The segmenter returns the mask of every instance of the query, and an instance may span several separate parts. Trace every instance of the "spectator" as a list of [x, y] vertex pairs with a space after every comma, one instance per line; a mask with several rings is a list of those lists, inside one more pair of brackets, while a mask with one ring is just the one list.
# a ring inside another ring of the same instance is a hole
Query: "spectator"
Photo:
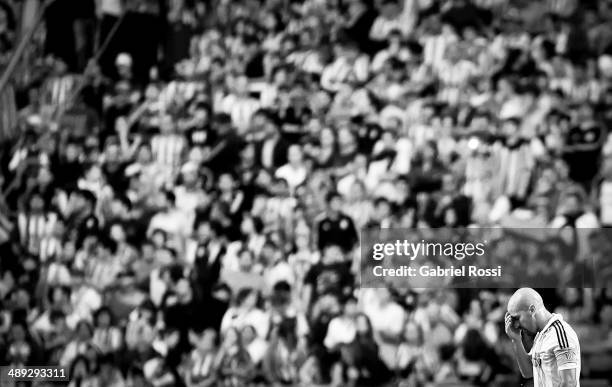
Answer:
[[298, 382], [298, 373], [304, 354], [302, 353], [303, 349], [299, 347], [298, 339], [296, 329], [296, 320], [288, 318], [278, 318], [274, 323], [271, 332], [270, 344], [265, 356], [263, 366], [267, 381], [272, 384], [292, 384]]
[[248, 81], [246, 76], [238, 76], [233, 81], [233, 93], [223, 99], [221, 110], [230, 115], [233, 124], [238, 130], [238, 134], [244, 134], [248, 126], [248, 124], [254, 112], [258, 110], [259, 104], [256, 100], [248, 96]]
[[97, 378], [99, 385], [117, 386], [125, 385], [125, 381], [119, 369], [115, 363], [112, 356], [102, 356], [99, 361], [99, 368]]
[[187, 386], [204, 386], [211, 385], [215, 382], [214, 367], [216, 352], [216, 347], [217, 337], [214, 329], [206, 329], [200, 333], [190, 332], [190, 340], [193, 346], [195, 347], [191, 353], [190, 357], [186, 363], [184, 371], [186, 375], [185, 378]]
[[77, 325], [75, 329], [76, 333], [75, 337], [68, 343], [64, 350], [59, 363], [65, 366], [70, 364], [80, 355], [87, 355], [90, 350], [96, 350], [92, 341], [93, 335], [93, 329], [87, 321], [82, 320]]
[[144, 360], [149, 358], [153, 352], [152, 343], [158, 334], [158, 330], [156, 326], [155, 309], [151, 302], [149, 302], [142, 305], [131, 313], [125, 331], [125, 344], [126, 352], [125, 357], [126, 361], [131, 361], [136, 365], [144, 365]]
[[404, 37], [408, 37], [415, 25], [418, 11], [415, 7], [418, 2], [410, 1], [406, 1], [405, 4], [401, 4], [397, 1], [387, 0], [382, 2], [379, 16], [375, 19], [370, 31], [369, 38], [375, 41], [382, 41], [388, 38], [391, 31], [395, 30], [399, 30]]
[[228, 309], [221, 323], [221, 332], [223, 334], [232, 328], [240, 329], [246, 326], [250, 325], [254, 327], [259, 337], [263, 338], [267, 337], [270, 326], [269, 316], [256, 306], [259, 296], [257, 291], [249, 288], [244, 288], [236, 295], [235, 306]]
[[352, 343], [357, 334], [357, 300], [353, 299], [348, 299], [344, 305], [344, 310], [342, 315], [334, 318], [330, 321], [324, 343], [327, 348], [331, 350], [337, 350], [340, 345]]
[[398, 347], [396, 363], [394, 369], [394, 370], [400, 374], [402, 378], [409, 378], [413, 374], [422, 369], [424, 360], [425, 343], [423, 330], [416, 322], [408, 320], [404, 328], [402, 344]]
[[468, 380], [478, 385], [487, 385], [495, 376], [493, 371], [489, 362], [492, 357], [486, 355], [491, 352], [484, 341], [478, 330], [474, 329], [469, 329], [462, 342], [462, 348], [460, 349], [458, 363], [457, 367], [460, 378]]
[[341, 197], [338, 193], [332, 192], [326, 196], [327, 214], [319, 220], [318, 226], [318, 246], [321, 250], [330, 245], [334, 244], [342, 247], [344, 251], [349, 251], [353, 248], [357, 238], [356, 231], [352, 220], [341, 212]]
[[304, 182], [307, 177], [307, 169], [303, 162], [303, 154], [301, 149], [298, 145], [293, 145], [288, 150], [288, 157], [289, 162], [276, 170], [275, 177], [287, 180], [289, 186], [290, 192], [294, 192], [296, 187], [304, 183]]
[[338, 58], [332, 63], [325, 67], [321, 76], [321, 85], [326, 91], [335, 92], [339, 91], [343, 85], [364, 82], [367, 78], [369, 70], [369, 61], [368, 57], [360, 54], [355, 42], [349, 41], [345, 43], [336, 45], [334, 49]]
[[79, 355], [73, 361], [70, 367], [70, 375], [73, 375], [71, 380], [68, 386], [96, 386], [98, 385], [96, 377], [93, 375], [92, 368], [89, 361], [85, 356]]
[[237, 386], [242, 385], [251, 381], [253, 376], [254, 366], [248, 353], [244, 348], [241, 336], [239, 332], [236, 328], [230, 328], [225, 334], [223, 343], [220, 349], [217, 357], [216, 364], [219, 374], [219, 381], [225, 386]]
[[[117, 353], [121, 348], [122, 344], [122, 335], [119, 329], [115, 326], [113, 324], [111, 311], [107, 308], [103, 307], [97, 311], [94, 317], [95, 326], [92, 341], [102, 354], [108, 354], [112, 355]], [[110, 361], [111, 365], [114, 362]]]

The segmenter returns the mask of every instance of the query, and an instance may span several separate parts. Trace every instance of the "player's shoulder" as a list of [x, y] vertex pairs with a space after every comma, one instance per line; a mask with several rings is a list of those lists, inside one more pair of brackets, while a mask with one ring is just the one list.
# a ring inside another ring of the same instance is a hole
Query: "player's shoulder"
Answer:
[[565, 333], [568, 337], [573, 338], [577, 337], [577, 333], [576, 332], [570, 323], [564, 320], [560, 319], [555, 322], [556, 326], [558, 327], [561, 332]]
[[580, 346], [577, 335], [571, 324], [567, 322], [562, 319], [555, 319], [548, 327], [545, 333], [546, 335], [546, 340], [551, 347], [557, 347], [564, 348]]
[[564, 329], [573, 333], [575, 333], [575, 331], [570, 323], [562, 319], [558, 319], [560, 320], [555, 321], [555, 324]]

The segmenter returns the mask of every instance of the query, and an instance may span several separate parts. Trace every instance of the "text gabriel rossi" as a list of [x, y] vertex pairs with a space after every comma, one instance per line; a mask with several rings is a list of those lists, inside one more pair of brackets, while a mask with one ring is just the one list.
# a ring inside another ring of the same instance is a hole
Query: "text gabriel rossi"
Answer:
[[385, 268], [382, 266], [375, 266], [373, 269], [373, 274], [378, 277], [417, 277], [415, 276], [427, 277], [501, 277], [502, 273], [502, 267], [497, 265], [497, 268], [480, 268], [477, 266], [463, 266], [456, 268], [452, 266], [446, 268], [438, 266], [425, 266], [427, 265], [416, 268], [408, 266], [401, 266], [393, 268]]

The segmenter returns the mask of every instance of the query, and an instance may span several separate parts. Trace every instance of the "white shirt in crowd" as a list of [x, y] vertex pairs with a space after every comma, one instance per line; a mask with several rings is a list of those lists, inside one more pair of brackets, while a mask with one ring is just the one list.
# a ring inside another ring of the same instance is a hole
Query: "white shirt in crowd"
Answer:
[[378, 292], [382, 290], [378, 289], [363, 289], [360, 301], [364, 312], [370, 320], [374, 334], [383, 333], [391, 335], [399, 335], [404, 328], [406, 313], [404, 309], [397, 303], [390, 301], [385, 303], [381, 303]]
[[275, 84], [264, 83], [258, 86], [260, 98], [259, 99], [259, 103], [262, 108], [269, 108], [275, 106], [277, 99], [279, 95], [278, 88]]
[[266, 288], [271, 291], [276, 284], [280, 282], [286, 282], [290, 285], [293, 286], [295, 282], [295, 275], [294, 270], [290, 264], [285, 261], [281, 261], [265, 271], [264, 276], [265, 280]]
[[69, 269], [64, 264], [56, 262], [50, 262], [47, 272], [47, 283], [51, 285], [58, 285], [69, 286], [72, 280], [72, 277]]
[[239, 133], [243, 133], [248, 129], [252, 115], [260, 108], [260, 104], [258, 100], [248, 97], [239, 97], [233, 94], [231, 94], [223, 98], [221, 110], [230, 115], [234, 126], [238, 129]]
[[307, 51], [303, 51], [297, 52], [290, 54], [287, 58], [287, 62], [293, 64], [305, 72], [310, 73], [321, 74], [324, 68], [324, 65], [322, 61], [318, 52], [314, 50], [309, 50]]
[[609, 181], [603, 181], [601, 187], [600, 191], [599, 200], [601, 211], [600, 215], [602, 224], [607, 226], [612, 225], [612, 182], [608, 180]]
[[256, 308], [246, 312], [242, 311], [235, 307], [231, 307], [225, 314], [222, 320], [220, 329], [223, 336], [230, 328], [236, 328], [240, 330], [247, 326], [253, 326], [258, 336], [264, 339], [266, 338], [270, 327], [270, 317], [268, 313]]
[[338, 345], [351, 343], [355, 337], [357, 333], [355, 321], [345, 316], [339, 316], [332, 319], [329, 324], [324, 342], [325, 347], [330, 350], [335, 349]]
[[183, 186], [179, 186], [175, 188], [174, 192], [176, 200], [176, 205], [177, 209], [185, 213], [190, 219], [192, 215], [195, 215], [195, 211], [197, 207], [201, 205], [205, 197], [203, 191], [199, 189], [191, 190]]
[[287, 182], [292, 193], [298, 185], [302, 184], [306, 180], [307, 174], [307, 169], [304, 165], [294, 166], [288, 163], [278, 168], [275, 174], [275, 177], [285, 179]]
[[74, 329], [80, 319], [90, 320], [94, 312], [102, 306], [102, 296], [98, 291], [91, 287], [86, 285], [83, 285], [71, 294], [71, 301], [73, 305], [73, 314], [71, 315], [73, 319], [67, 319], [67, 324], [70, 329]]
[[340, 57], [326, 67], [323, 71], [321, 78], [321, 84], [326, 90], [337, 91], [341, 88], [342, 84], [346, 83], [353, 79], [360, 82], [364, 82], [367, 80], [369, 73], [369, 59], [367, 55], [361, 55], [356, 60], [351, 62], [346, 57]]
[[370, 30], [370, 34], [369, 35], [372, 40], [385, 40], [391, 31], [395, 30], [399, 30], [404, 37], [408, 37], [414, 28], [418, 17], [419, 8], [418, 0], [405, 0], [403, 6], [402, 10], [394, 19], [388, 19], [381, 15], [376, 18]]

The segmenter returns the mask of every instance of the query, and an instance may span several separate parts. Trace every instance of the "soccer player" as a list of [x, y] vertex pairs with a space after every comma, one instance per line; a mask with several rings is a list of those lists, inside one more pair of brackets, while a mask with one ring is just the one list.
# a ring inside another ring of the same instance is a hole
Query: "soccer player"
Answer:
[[[549, 312], [544, 305], [542, 298], [538, 292], [530, 288], [521, 288], [515, 292], [509, 301], [505, 321], [505, 331], [512, 340], [514, 352], [522, 375], [526, 378], [533, 377], [534, 387], [580, 387], [579, 380], [581, 366], [579, 341], [575, 332], [568, 323], [564, 321], [561, 315]], [[523, 335], [528, 333], [536, 335], [530, 350], [526, 351], [523, 342]]]

